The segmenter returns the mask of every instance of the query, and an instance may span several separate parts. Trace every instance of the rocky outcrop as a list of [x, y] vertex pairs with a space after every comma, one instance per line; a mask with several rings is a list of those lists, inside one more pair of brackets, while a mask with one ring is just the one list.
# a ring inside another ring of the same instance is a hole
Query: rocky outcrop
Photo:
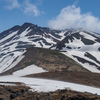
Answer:
[[0, 86], [0, 100], [100, 100], [100, 96], [99, 96], [96, 94], [92, 94], [85, 92], [86, 93], [82, 93], [70, 90], [71, 89], [57, 90], [53, 92], [43, 93], [45, 92], [35, 92], [29, 91], [29, 87], [25, 86]]

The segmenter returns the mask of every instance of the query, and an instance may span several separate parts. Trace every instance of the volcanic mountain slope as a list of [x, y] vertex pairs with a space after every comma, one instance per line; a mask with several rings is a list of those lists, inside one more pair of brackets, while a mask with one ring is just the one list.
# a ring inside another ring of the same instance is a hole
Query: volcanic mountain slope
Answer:
[[[62, 38], [64, 38], [56, 33], [61, 33], [61, 31], [50, 30], [49, 28], [43, 28], [39, 27], [36, 25], [30, 23], [26, 23], [21, 26], [15, 26], [12, 28], [8, 30], [1, 33], [0, 36], [0, 73], [4, 72], [12, 68], [20, 62], [20, 61], [25, 57], [21, 55], [26, 51], [24, 50], [28, 47], [35, 47], [33, 46], [38, 47], [48, 48], [50, 47], [54, 44], [56, 44], [56, 42], [62, 39]], [[17, 60], [17, 62], [14, 61]]]
[[26, 48], [31, 47], [35, 47], [48, 48], [60, 50], [66, 52], [61, 52], [70, 57], [77, 62], [87, 69], [93, 72], [97, 72], [100, 73], [100, 35], [96, 33], [87, 30], [79, 29], [69, 29], [61, 31], [62, 30], [52, 30], [48, 28], [39, 27], [39, 26], [29, 23], [25, 23], [21, 26], [15, 26], [12, 28], [1, 33], [0, 36], [0, 73], [2, 73], [8, 70], [13, 68], [13, 67], [17, 66], [20, 61], [25, 58], [25, 55], [22, 55], [26, 52]]
[[77, 62], [87, 69], [93, 72], [97, 72], [100, 73], [100, 36], [99, 34], [88, 31], [81, 29], [74, 31], [72, 29], [69, 33], [69, 30], [66, 34], [68, 35], [61, 41], [60, 41], [54, 46], [52, 47], [55, 49], [63, 51], [68, 51], [66, 52], [61, 52], [64, 54], [70, 57]]
[[[43, 68], [45, 70], [50, 72], [61, 71], [82, 71], [80, 72], [84, 71], [87, 72], [89, 71], [85, 69], [85, 68], [78, 64], [74, 61], [68, 57], [56, 50], [44, 49], [45, 48], [29, 47], [31, 48], [27, 48], [25, 53], [21, 56], [25, 56], [24, 57], [16, 66], [12, 68], [7, 71], [6, 71], [2, 74], [1, 75], [13, 74], [13, 72], [15, 72], [25, 68], [28, 66], [33, 65], [33, 64]], [[16, 63], [16, 60], [15, 61]]]

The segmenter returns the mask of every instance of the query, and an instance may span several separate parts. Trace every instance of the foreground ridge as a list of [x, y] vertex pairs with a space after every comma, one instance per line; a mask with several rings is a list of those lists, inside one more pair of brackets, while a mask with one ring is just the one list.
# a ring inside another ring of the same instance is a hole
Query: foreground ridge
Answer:
[[43, 99], [48, 100], [48, 99], [51, 100], [66, 100], [64, 99], [69, 100], [99, 100], [100, 98], [100, 96], [96, 95], [98, 94], [93, 95], [89, 93], [85, 92], [86, 93], [81, 93], [67, 89], [61, 90], [57, 90], [53, 92], [49, 92], [45, 93], [41, 92], [33, 92], [29, 91], [30, 88], [26, 86], [22, 86], [18, 85], [19, 86], [0, 86], [0, 90], [2, 89], [2, 91], [0, 91], [0, 98], [0, 99], [4, 100], [2, 99], [7, 100], [13, 100], [11, 99], [16, 100], [45, 100]]

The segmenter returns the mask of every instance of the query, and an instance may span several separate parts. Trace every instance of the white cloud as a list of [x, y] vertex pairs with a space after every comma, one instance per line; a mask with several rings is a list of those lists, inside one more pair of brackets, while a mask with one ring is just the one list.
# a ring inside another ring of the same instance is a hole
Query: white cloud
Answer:
[[94, 16], [90, 13], [81, 14], [81, 10], [80, 7], [77, 7], [74, 5], [70, 6], [66, 6], [68, 7], [62, 9], [59, 15], [55, 18], [51, 20], [50, 19], [48, 23], [49, 27], [50, 27], [54, 29], [60, 29], [75, 28], [83, 28], [88, 29], [93, 31], [97, 31], [100, 32], [100, 22], [99, 18], [98, 18]]
[[11, 10], [15, 8], [20, 8], [20, 3], [19, 5], [18, 0], [7, 0], [5, 1], [9, 3], [5, 6], [8, 10]]
[[26, 0], [24, 4], [24, 8], [23, 6], [24, 10], [23, 10], [25, 14], [37, 16], [41, 15], [40, 14], [40, 12], [37, 8], [37, 6], [29, 2], [29, 0]]
[[[39, 11], [37, 5], [30, 2], [33, 0], [23, 0], [23, 2], [20, 1], [20, 2], [17, 0], [5, 0], [6, 5], [4, 6], [9, 10], [14, 10], [12, 9], [16, 8], [24, 12], [25, 14], [33, 16], [39, 16], [42, 12], [43, 11]], [[36, 2], [41, 3], [42, 3], [43, 0], [39, 0]]]

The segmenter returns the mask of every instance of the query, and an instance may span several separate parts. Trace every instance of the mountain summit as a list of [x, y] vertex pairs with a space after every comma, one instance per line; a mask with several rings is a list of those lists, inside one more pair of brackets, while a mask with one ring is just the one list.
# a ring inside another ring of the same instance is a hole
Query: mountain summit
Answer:
[[25, 23], [21, 26], [15, 26], [12, 28], [1, 33], [0, 36], [0, 73], [2, 73], [8, 70], [13, 68], [15, 66], [26, 56], [22, 55], [26, 52], [27, 52], [26, 48], [31, 47], [36, 47], [45, 48], [49, 49], [49, 48], [57, 50], [60, 50], [62, 53], [71, 58], [80, 65], [81, 65], [85, 68], [93, 72], [97, 72], [100, 73], [100, 35], [94, 32], [82, 29], [75, 29], [59, 30], [52, 30], [48, 28], [44, 27], [40, 27], [36, 25], [29, 23]]

